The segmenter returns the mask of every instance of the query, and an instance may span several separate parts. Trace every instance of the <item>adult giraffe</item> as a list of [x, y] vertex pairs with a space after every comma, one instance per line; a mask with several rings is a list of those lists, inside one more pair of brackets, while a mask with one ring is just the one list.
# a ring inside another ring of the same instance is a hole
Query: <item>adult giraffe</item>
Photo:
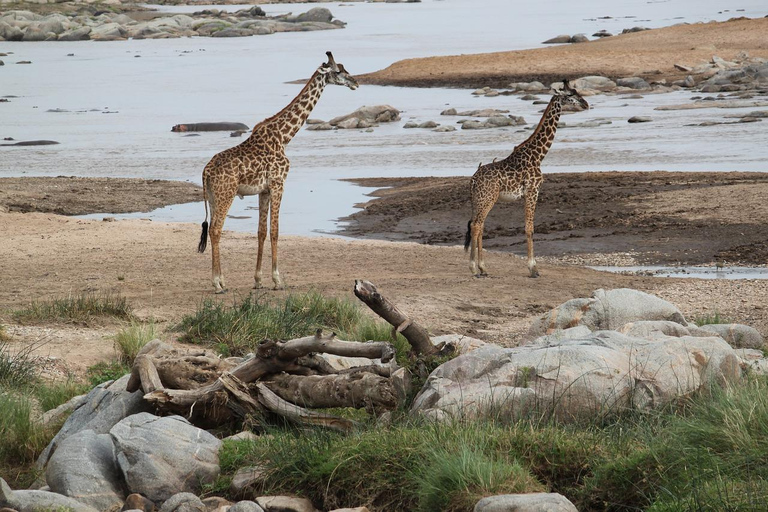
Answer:
[[267, 214], [270, 213], [270, 231], [272, 263], [272, 277], [275, 289], [284, 288], [278, 267], [279, 210], [290, 163], [285, 154], [285, 148], [305, 122], [327, 84], [342, 85], [354, 90], [359, 86], [356, 80], [345, 70], [343, 65], [335, 62], [331, 52], [326, 52], [329, 60], [318, 68], [298, 95], [280, 112], [256, 125], [248, 139], [236, 146], [216, 154], [205, 167], [202, 175], [204, 199], [206, 208], [206, 219], [202, 224], [202, 232], [198, 248], [199, 253], [205, 252], [209, 233], [208, 218], [208, 208], [210, 204], [210, 237], [212, 249], [212, 264], [213, 284], [217, 294], [226, 291], [221, 269], [219, 247], [224, 221], [235, 196], [259, 195], [258, 252], [254, 288], [260, 288], [263, 248], [267, 232]]
[[484, 165], [480, 165], [470, 181], [472, 217], [468, 223], [464, 246], [467, 251], [471, 245], [470, 262], [470, 270], [478, 277], [487, 276], [482, 251], [482, 239], [485, 219], [497, 201], [507, 202], [525, 197], [525, 227], [530, 277], [539, 277], [534, 256], [532, 236], [534, 228], [534, 215], [540, 187], [543, 180], [540, 165], [553, 143], [559, 119], [564, 105], [569, 104], [577, 105], [586, 110], [590, 106], [579, 93], [564, 79], [562, 89], [556, 90], [533, 134], [526, 140], [516, 147], [507, 158]]

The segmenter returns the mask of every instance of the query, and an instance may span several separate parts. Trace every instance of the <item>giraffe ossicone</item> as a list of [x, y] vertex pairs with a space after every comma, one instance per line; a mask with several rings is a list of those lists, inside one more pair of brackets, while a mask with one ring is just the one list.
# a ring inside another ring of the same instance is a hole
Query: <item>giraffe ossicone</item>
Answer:
[[525, 202], [525, 229], [527, 245], [528, 267], [530, 277], [539, 277], [533, 249], [534, 215], [540, 187], [543, 180], [540, 165], [553, 143], [559, 119], [564, 105], [577, 105], [584, 109], [588, 109], [589, 105], [579, 93], [571, 87], [567, 80], [563, 80], [563, 88], [553, 90], [553, 95], [539, 123], [531, 136], [515, 148], [507, 158], [484, 165], [480, 165], [470, 181], [472, 216], [467, 225], [465, 240], [465, 250], [470, 250], [470, 270], [477, 277], [487, 276], [482, 249], [482, 240], [485, 220], [493, 207], [498, 201], [504, 202], [524, 198]]
[[[224, 222], [235, 196], [259, 195], [258, 249], [254, 288], [260, 288], [263, 248], [267, 233], [267, 218], [269, 214], [272, 269], [272, 277], [275, 289], [284, 288], [278, 267], [279, 210], [290, 163], [285, 154], [285, 148], [303, 125], [319, 99], [327, 84], [346, 86], [354, 91], [359, 84], [333, 56], [330, 51], [326, 53], [328, 60], [320, 65], [297, 96], [281, 111], [256, 125], [247, 139], [236, 146], [216, 154], [205, 167], [202, 176], [206, 219], [202, 224], [202, 233], [198, 248], [199, 253], [205, 252], [209, 235], [211, 240], [213, 285], [217, 294], [226, 291], [221, 267], [219, 246]], [[210, 205], [210, 230], [208, 223]]]

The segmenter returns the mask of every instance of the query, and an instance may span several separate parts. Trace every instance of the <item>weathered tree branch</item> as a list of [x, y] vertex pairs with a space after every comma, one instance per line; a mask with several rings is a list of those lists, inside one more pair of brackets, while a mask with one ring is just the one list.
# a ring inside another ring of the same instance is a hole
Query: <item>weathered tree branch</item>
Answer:
[[306, 410], [282, 399], [263, 384], [259, 383], [254, 385], [258, 392], [258, 402], [272, 412], [292, 421], [302, 424], [323, 427], [343, 432], [349, 432], [355, 424], [349, 420]]
[[364, 408], [371, 412], [394, 409], [398, 403], [397, 394], [390, 379], [366, 372], [351, 373], [334, 375], [298, 376], [284, 373], [272, 376], [261, 382], [283, 399], [310, 408], [345, 407]]
[[432, 343], [426, 330], [404, 314], [393, 304], [379, 293], [375, 286], [368, 281], [356, 280], [354, 290], [356, 296], [378, 315], [392, 325], [395, 331], [403, 334], [410, 344], [415, 353], [421, 355], [437, 355], [440, 351]]

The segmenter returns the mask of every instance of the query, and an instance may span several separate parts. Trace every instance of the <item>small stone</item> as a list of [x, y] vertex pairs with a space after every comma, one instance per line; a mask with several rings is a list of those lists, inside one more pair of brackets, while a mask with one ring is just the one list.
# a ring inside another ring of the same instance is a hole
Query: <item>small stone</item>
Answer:
[[650, 122], [653, 120], [649, 117], [645, 116], [634, 116], [629, 119], [628, 118], [628, 123], [641, 123]]
[[457, 115], [457, 112], [455, 108], [450, 108], [441, 112], [441, 115]]
[[417, 128], [419, 127], [418, 123], [411, 121], [407, 122], [403, 125], [403, 128], [408, 129]]
[[156, 506], [152, 501], [138, 493], [134, 493], [129, 495], [126, 499], [124, 505], [121, 510], [123, 511], [132, 510], [140, 510], [144, 512], [153, 512], [156, 510]]
[[536, 96], [531, 94], [527, 94], [520, 97], [521, 100], [528, 101], [538, 100], [539, 99], [538, 96]]
[[436, 128], [431, 131], [438, 132], [451, 132], [456, 131], [456, 127], [449, 125], [444, 125]]

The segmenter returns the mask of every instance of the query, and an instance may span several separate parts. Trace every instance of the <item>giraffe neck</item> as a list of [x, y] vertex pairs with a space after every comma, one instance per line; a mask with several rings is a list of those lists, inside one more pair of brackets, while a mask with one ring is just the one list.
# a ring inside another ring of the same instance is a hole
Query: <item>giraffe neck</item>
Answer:
[[317, 70], [312, 76], [297, 96], [281, 111], [254, 127], [253, 133], [264, 130], [272, 135], [277, 134], [283, 145], [288, 144], [306, 121], [321, 95], [327, 83], [327, 74], [321, 73]]
[[528, 149], [534, 157], [540, 162], [546, 155], [554, 140], [557, 129], [557, 125], [562, 111], [562, 102], [560, 96], [554, 95], [546, 108], [538, 125], [531, 136], [519, 146]]

